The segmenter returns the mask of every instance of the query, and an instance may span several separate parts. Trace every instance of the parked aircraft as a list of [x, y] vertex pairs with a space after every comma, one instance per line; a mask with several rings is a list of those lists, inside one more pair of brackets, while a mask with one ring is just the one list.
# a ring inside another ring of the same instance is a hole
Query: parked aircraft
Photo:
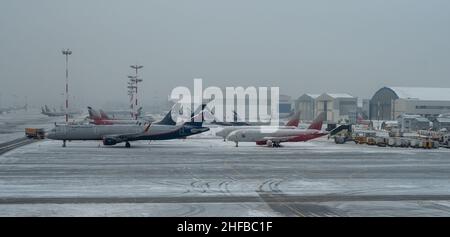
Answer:
[[[215, 119], [208, 124], [214, 125], [225, 126], [257, 126], [270, 125], [271, 123], [271, 121], [265, 122], [248, 122], [240, 120], [238, 115], [236, 111], [233, 111], [233, 122], [219, 121], [218, 122], [216, 118], [213, 118]], [[208, 113], [212, 114], [214, 116], [211, 112]]]
[[90, 120], [89, 123], [97, 125], [103, 125], [124, 124], [132, 124], [145, 123], [149, 123], [154, 122], [154, 120], [150, 118], [134, 120], [135, 119], [114, 119], [109, 117], [104, 111], [100, 109], [99, 111], [95, 110], [91, 107], [88, 107], [88, 111], [89, 115], [88, 119]]
[[311, 125], [306, 129], [271, 129], [251, 128], [247, 129], [237, 130], [231, 133], [227, 136], [227, 140], [234, 141], [237, 147], [239, 142], [256, 142], [257, 145], [266, 145], [270, 147], [280, 147], [280, 143], [285, 142], [295, 142], [306, 141], [320, 137], [326, 135], [327, 132], [321, 132], [322, 124], [325, 118], [325, 113], [322, 113], [318, 115]]
[[263, 128], [270, 129], [293, 129], [297, 128], [299, 124], [300, 112], [298, 110], [284, 126], [232, 126], [224, 127], [223, 129], [216, 133], [216, 135], [222, 137], [225, 141], [228, 135], [234, 131], [244, 129], [265, 129]]
[[142, 117], [142, 113], [143, 107], [139, 107], [136, 112], [132, 110], [114, 110], [104, 111], [105, 114], [111, 119], [133, 119], [136, 117], [135, 114], [136, 113], [138, 118], [141, 117]]
[[373, 127], [373, 122], [370, 120], [365, 120], [362, 115], [362, 114], [359, 113], [356, 120], [356, 123], [360, 125], [367, 125], [365, 126]]
[[[66, 113], [62, 107], [60, 111], [56, 111], [56, 109], [50, 110], [47, 105], [44, 105], [44, 107], [41, 107], [41, 113], [50, 117], [58, 117], [65, 116]], [[80, 113], [76, 111], [69, 111], [68, 114], [70, 116], [76, 115]]]
[[130, 141], [143, 140], [165, 140], [183, 138], [210, 130], [206, 127], [202, 127], [202, 122], [188, 122], [177, 125], [173, 120], [171, 116], [171, 110], [161, 121], [155, 123], [149, 124], [117, 125], [96, 125], [92, 124], [84, 125], [57, 125], [47, 134], [47, 138], [55, 140], [62, 140], [64, 148], [66, 141], [77, 140], [103, 140], [103, 145], [113, 145], [124, 142], [127, 148], [131, 147]]

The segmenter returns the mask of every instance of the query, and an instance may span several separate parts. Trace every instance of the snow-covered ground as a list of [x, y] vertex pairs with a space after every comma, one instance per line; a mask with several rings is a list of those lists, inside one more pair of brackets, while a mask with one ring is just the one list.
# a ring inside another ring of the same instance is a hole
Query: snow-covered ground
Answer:
[[369, 146], [352, 144], [337, 145], [325, 138], [303, 143], [288, 143], [282, 148], [257, 147], [254, 143], [243, 143], [237, 148], [231, 143], [203, 135], [183, 140], [133, 142], [131, 150], [121, 146], [105, 147], [99, 142], [70, 142], [66, 148], [61, 148], [61, 142], [47, 140], [16, 149], [0, 156], [0, 216], [348, 216], [450, 216], [450, 149], [426, 150]]
[[51, 128], [56, 121], [62, 121], [65, 119], [63, 117], [53, 118], [40, 114], [39, 110], [35, 109], [31, 109], [27, 111], [22, 110], [18, 111], [14, 111], [10, 113], [0, 114], [0, 143], [2, 143], [16, 139], [25, 136], [24, 131], [26, 127], [32, 127], [48, 129]]

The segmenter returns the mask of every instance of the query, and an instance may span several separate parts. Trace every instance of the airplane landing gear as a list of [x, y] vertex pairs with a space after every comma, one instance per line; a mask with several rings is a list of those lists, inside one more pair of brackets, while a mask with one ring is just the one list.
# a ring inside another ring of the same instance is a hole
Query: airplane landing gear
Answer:
[[282, 147], [281, 146], [280, 142], [269, 142], [267, 143], [269, 147], [276, 148]]
[[235, 147], [238, 147], [238, 142], [236, 140], [235, 145]]
[[62, 147], [66, 147], [66, 140], [63, 140], [63, 144]]
[[131, 146], [131, 144], [127, 141], [125, 144], [126, 149], [127, 148], [130, 148]]

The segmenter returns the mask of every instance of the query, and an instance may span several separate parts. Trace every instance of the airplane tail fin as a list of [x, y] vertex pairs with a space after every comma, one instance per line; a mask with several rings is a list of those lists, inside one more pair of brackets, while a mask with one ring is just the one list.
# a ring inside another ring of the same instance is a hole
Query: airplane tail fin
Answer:
[[172, 114], [172, 108], [165, 116], [161, 121], [157, 122], [156, 123], [156, 124], [165, 125], [176, 125], [176, 123], [172, 118], [171, 112]]
[[44, 105], [44, 108], [46, 112], [51, 112], [47, 105]]
[[110, 119], [108, 115], [101, 109], [99, 110], [101, 118], [102, 119], [109, 120]]
[[206, 105], [207, 104], [202, 104], [201, 107], [197, 108], [197, 110], [192, 113], [191, 114], [191, 120], [188, 124], [195, 126], [202, 126], [204, 121], [204, 112]]
[[297, 111], [286, 124], [286, 126], [291, 126], [298, 127], [300, 120], [300, 113], [302, 112], [298, 111]]
[[206, 106], [206, 104], [202, 104], [200, 108], [199, 106], [192, 114], [191, 112], [191, 122], [194, 122], [196, 117], [201, 116], [201, 121], [205, 121], [204, 120], [203, 112]]
[[310, 129], [321, 130], [322, 128], [323, 122], [325, 119], [325, 112], [321, 112], [313, 121], [311, 125], [307, 128]]
[[88, 108], [89, 118], [95, 120], [100, 120], [102, 119], [101, 115], [98, 115], [100, 114], [91, 107], [89, 105]]

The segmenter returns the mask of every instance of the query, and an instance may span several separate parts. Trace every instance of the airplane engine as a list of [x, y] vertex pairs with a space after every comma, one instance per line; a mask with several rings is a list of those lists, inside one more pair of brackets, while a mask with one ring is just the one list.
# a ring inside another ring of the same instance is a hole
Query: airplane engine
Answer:
[[266, 143], [268, 147], [273, 147], [273, 142], [270, 140], [269, 139]]
[[265, 145], [268, 143], [265, 141], [257, 141], [256, 144], [259, 145]]
[[116, 140], [117, 139], [105, 137], [103, 140], [103, 144], [106, 145], [110, 146], [115, 145], [119, 142]]

